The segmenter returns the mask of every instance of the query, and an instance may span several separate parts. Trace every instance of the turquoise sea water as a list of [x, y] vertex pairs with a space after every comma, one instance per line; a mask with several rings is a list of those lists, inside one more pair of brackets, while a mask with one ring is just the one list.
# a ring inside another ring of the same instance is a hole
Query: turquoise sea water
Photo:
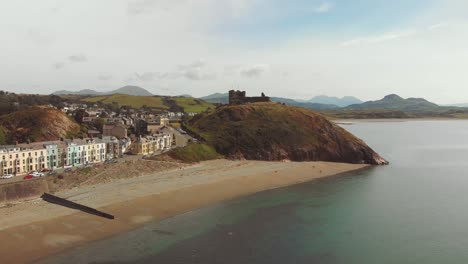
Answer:
[[87, 245], [44, 260], [45, 263], [242, 263], [462, 263], [468, 263], [468, 121], [409, 121], [405, 122], [358, 122], [344, 127], [362, 139], [392, 163], [388, 166], [377, 167], [361, 172], [333, 177], [295, 186], [264, 192], [188, 213], [157, 223], [152, 223], [133, 231]]

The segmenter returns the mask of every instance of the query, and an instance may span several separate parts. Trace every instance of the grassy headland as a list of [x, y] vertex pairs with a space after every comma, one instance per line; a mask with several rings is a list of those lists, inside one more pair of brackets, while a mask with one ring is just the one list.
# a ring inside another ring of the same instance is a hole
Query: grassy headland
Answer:
[[230, 105], [219, 107], [214, 110], [205, 112], [192, 118], [187, 124], [187, 130], [199, 135], [208, 144], [214, 147], [217, 152], [228, 157], [256, 160], [269, 160], [320, 161], [327, 161], [376, 164], [385, 164], [385, 160], [372, 150], [365, 143], [342, 128], [334, 124], [321, 115], [309, 110], [297, 107], [292, 107], [277, 103], [255, 103], [243, 105]]

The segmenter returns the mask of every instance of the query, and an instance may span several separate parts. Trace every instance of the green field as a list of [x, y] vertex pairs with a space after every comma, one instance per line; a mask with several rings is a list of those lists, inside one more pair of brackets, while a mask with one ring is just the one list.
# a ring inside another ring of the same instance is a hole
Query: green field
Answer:
[[170, 111], [179, 112], [177, 111], [194, 112], [199, 113], [204, 111], [210, 107], [214, 107], [213, 105], [204, 101], [197, 99], [189, 97], [177, 97], [155, 96], [135, 96], [120, 94], [112, 94], [114, 95], [96, 96], [83, 98], [82, 100], [86, 102], [110, 104], [117, 103], [122, 106], [129, 106], [133, 108], [140, 108], [145, 106], [156, 110], [165, 111]]
[[197, 99], [196, 99], [189, 97], [174, 97], [170, 99], [175, 101], [177, 105], [183, 108], [185, 112], [194, 112], [199, 113], [204, 111], [208, 108], [213, 106], [213, 105], [204, 101]]

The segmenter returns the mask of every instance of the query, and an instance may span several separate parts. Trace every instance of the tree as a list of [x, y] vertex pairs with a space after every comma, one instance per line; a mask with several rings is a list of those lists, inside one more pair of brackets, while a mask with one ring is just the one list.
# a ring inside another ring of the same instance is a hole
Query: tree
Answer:
[[77, 110], [76, 110], [74, 114], [74, 118], [76, 122], [81, 124], [84, 116], [85, 117], [89, 116], [89, 114], [83, 109], [79, 109]]
[[94, 127], [102, 133], [103, 131], [103, 127], [106, 122], [105, 121], [103, 118], [96, 118], [92, 123]]
[[0, 145], [4, 145], [7, 144], [7, 136], [5, 130], [1, 125], [0, 128]]

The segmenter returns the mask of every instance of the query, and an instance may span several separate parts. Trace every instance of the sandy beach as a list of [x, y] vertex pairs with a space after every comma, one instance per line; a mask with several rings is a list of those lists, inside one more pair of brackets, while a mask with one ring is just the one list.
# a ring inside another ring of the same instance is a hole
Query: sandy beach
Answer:
[[118, 233], [131, 230], [148, 222], [160, 220], [192, 210], [252, 193], [301, 183], [324, 177], [366, 168], [368, 165], [319, 162], [275, 162], [215, 160], [129, 179], [124, 179], [98, 185], [82, 187], [57, 193], [57, 195], [85, 205], [93, 207], [114, 215], [117, 219], [109, 220], [47, 203], [39, 199], [18, 203], [12, 206], [0, 208], [0, 240], [4, 242], [0, 248], [1, 263], [28, 263], [37, 261], [47, 256], [93, 241], [106, 238]]

